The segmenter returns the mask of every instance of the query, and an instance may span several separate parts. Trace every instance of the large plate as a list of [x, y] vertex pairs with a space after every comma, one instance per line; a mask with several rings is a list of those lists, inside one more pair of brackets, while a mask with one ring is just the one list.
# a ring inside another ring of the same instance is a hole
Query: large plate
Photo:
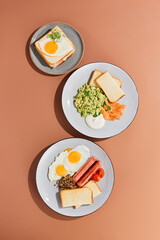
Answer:
[[[35, 65], [42, 71], [48, 74], [54, 75], [58, 75], [66, 73], [72, 70], [78, 64], [82, 57], [83, 56], [84, 46], [83, 40], [79, 32], [71, 26], [67, 24], [58, 22], [54, 22], [43, 26], [36, 31], [32, 37], [29, 48], [31, 58]], [[75, 50], [74, 54], [63, 63], [55, 68], [51, 68], [45, 61], [38, 52], [35, 47], [35, 42], [52, 29], [56, 26], [57, 25], [64, 31], [68, 38], [72, 41], [75, 46]]]
[[[36, 176], [36, 182], [39, 193], [44, 202], [53, 210], [60, 214], [67, 216], [73, 217], [77, 217], [84, 216], [90, 214], [94, 212], [102, 206], [107, 200], [111, 194], [114, 182], [114, 172], [112, 164], [108, 156], [104, 150], [99, 146], [91, 141], [79, 138], [68, 138], [70, 139], [65, 139], [58, 142], [54, 144], [45, 152], [41, 158], [37, 167]], [[55, 157], [66, 148], [73, 148], [79, 145], [83, 145], [87, 146], [90, 150], [91, 156], [95, 156], [98, 159], [102, 161], [102, 166], [105, 172], [105, 175], [98, 184], [102, 191], [102, 193], [94, 199], [94, 203], [90, 205], [82, 206], [76, 209], [72, 207], [64, 208], [61, 207], [61, 202], [58, 187], [54, 186], [55, 182], [50, 182], [47, 176], [48, 172], [48, 168], [54, 160]]]
[[[129, 126], [133, 120], [136, 114], [138, 107], [138, 93], [135, 85], [132, 79], [124, 70], [119, 67], [109, 63], [99, 62], [91, 63], [83, 66], [75, 71], [68, 79], [64, 87], [62, 95], [62, 107], [65, 115], [70, 124], [78, 131], [83, 134], [90, 137], [99, 138], [108, 138], [118, 134], [125, 130]], [[96, 130], [91, 128], [86, 124], [85, 119], [80, 116], [75, 107], [73, 103], [73, 100], [77, 93], [78, 88], [79, 88], [85, 83], [89, 80], [92, 73], [95, 69], [103, 72], [107, 71], [113, 76], [120, 79], [122, 82], [122, 89], [126, 95], [117, 102], [121, 103], [126, 105], [123, 115], [120, 120], [110, 121], [105, 121], [105, 124], [103, 128]]]

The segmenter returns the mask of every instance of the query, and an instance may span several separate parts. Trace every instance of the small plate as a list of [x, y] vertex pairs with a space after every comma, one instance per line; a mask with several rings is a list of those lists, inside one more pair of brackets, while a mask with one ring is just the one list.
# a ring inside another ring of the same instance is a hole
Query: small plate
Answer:
[[[90, 137], [97, 138], [108, 138], [116, 135], [120, 133], [126, 129], [131, 123], [135, 117], [138, 107], [138, 93], [135, 85], [132, 79], [124, 70], [119, 67], [109, 63], [99, 62], [91, 63], [83, 66], [75, 71], [68, 79], [63, 89], [62, 96], [62, 107], [65, 115], [70, 124], [78, 131], [83, 134]], [[125, 110], [123, 111], [123, 115], [120, 120], [110, 121], [105, 120], [105, 126], [100, 129], [93, 129], [88, 126], [85, 121], [77, 111], [74, 105], [73, 100], [77, 93], [78, 88], [80, 88], [83, 84], [88, 82], [90, 78], [92, 73], [95, 70], [99, 70], [103, 72], [107, 71], [113, 76], [120, 79], [122, 83], [122, 90], [127, 94], [118, 101], [121, 104], [125, 104], [126, 106]]]
[[[114, 182], [114, 172], [112, 164], [107, 154], [101, 147], [94, 143], [88, 140], [79, 138], [68, 138], [70, 139], [65, 139], [58, 142], [54, 144], [50, 147], [48, 149], [43, 155], [40, 160], [37, 167], [36, 176], [36, 182], [39, 193], [44, 202], [53, 210], [58, 213], [67, 216], [74, 217], [78, 217], [87, 215], [92, 213], [99, 209], [107, 200], [111, 194]], [[102, 161], [102, 166], [105, 172], [104, 176], [98, 184], [102, 191], [100, 195], [94, 198], [94, 204], [82, 206], [76, 209], [72, 207], [62, 208], [61, 205], [59, 190], [57, 186], [54, 187], [55, 181], [51, 182], [48, 180], [48, 168], [52, 163], [57, 155], [62, 152], [67, 148], [73, 148], [79, 145], [84, 145], [90, 149], [91, 156], [95, 156], [97, 159]]]
[[[36, 31], [33, 36], [30, 43], [29, 50], [31, 58], [35, 65], [42, 71], [48, 74], [55, 75], [60, 75], [68, 72], [75, 68], [80, 61], [83, 55], [84, 49], [84, 45], [83, 40], [79, 32], [69, 25], [64, 23], [57, 22], [53, 22], [43, 26]], [[67, 36], [73, 43], [75, 46], [75, 50], [74, 54], [63, 63], [55, 68], [50, 68], [52, 67], [48, 66], [44, 59], [41, 56], [36, 49], [34, 43], [44, 35], [56, 26], [57, 24], [64, 32]]]

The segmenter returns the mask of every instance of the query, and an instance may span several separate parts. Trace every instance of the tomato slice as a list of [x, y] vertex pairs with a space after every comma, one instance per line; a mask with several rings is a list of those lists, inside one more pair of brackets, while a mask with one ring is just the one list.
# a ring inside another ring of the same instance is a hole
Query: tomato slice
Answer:
[[96, 173], [102, 178], [103, 178], [105, 173], [103, 168], [99, 168]]
[[93, 173], [92, 180], [93, 180], [97, 182], [99, 182], [101, 178], [99, 174], [95, 173], [94, 175]]

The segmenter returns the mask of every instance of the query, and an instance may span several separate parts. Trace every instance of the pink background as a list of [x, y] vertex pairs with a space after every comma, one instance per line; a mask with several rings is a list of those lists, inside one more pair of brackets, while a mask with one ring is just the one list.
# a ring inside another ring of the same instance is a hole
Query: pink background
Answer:
[[[160, 240], [159, 224], [160, 220], [160, 162], [159, 158], [160, 112], [159, 108], [160, 104], [160, 5], [160, 1], [137, 1], [108, 1], [104, 0], [94, 1], [81, 0], [76, 2], [72, 0], [64, 1], [39, 0], [16, 1], [2, 1], [0, 14], [1, 22], [1, 75], [0, 102], [1, 116], [0, 120], [1, 146], [0, 188], [1, 186], [0, 240], [39, 240], [50, 239], [69, 240], [73, 239], [78, 240], [107, 240], [136, 240]], [[53, 143], [64, 138], [73, 137], [84, 137], [71, 127], [65, 118], [61, 108], [61, 93], [68, 76], [64, 75], [56, 77], [45, 75], [36, 68], [30, 58], [28, 50], [30, 38], [35, 30], [48, 23], [57, 21], [64, 22], [76, 28], [81, 34], [84, 40], [85, 46], [84, 56], [78, 67], [87, 63], [99, 61], [109, 62], [119, 66], [131, 75], [138, 89], [140, 102], [138, 113], [134, 121], [128, 129], [119, 135], [109, 139], [103, 140], [90, 139], [102, 146], [111, 158], [115, 171], [115, 183], [113, 191], [107, 203], [95, 213], [85, 217], [73, 219], [59, 215], [48, 208], [41, 199], [36, 189], [35, 180], [35, 173], [37, 164], [44, 150]]]

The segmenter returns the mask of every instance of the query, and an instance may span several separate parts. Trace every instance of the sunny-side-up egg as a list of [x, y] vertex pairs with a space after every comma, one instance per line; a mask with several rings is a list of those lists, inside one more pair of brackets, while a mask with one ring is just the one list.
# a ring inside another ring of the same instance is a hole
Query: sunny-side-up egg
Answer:
[[64, 163], [66, 167], [69, 171], [74, 172], [74, 173], [78, 171], [81, 166], [87, 161], [90, 156], [90, 152], [88, 148], [87, 147], [83, 145], [80, 145], [76, 147], [70, 151], [68, 153], [67, 157], [65, 159]]
[[38, 45], [40, 50], [44, 55], [57, 57], [60, 56], [64, 56], [70, 52], [70, 51], [74, 49], [68, 40], [63, 34], [60, 39], [54, 41], [47, 35], [39, 41]]
[[80, 145], [73, 149], [69, 148], [60, 153], [55, 159], [55, 161], [50, 165], [48, 175], [49, 180], [51, 181], [56, 180], [62, 179], [60, 178], [68, 174], [72, 175], [76, 172], [77, 172], [80, 167], [87, 161], [90, 156], [90, 154], [89, 150], [86, 146], [82, 145]]

